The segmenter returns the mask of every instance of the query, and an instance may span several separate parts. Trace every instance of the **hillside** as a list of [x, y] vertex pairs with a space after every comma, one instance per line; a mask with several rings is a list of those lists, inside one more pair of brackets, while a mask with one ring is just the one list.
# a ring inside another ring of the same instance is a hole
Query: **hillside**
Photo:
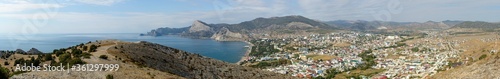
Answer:
[[452, 63], [460, 63], [451, 65], [445, 69], [449, 70], [439, 72], [431, 77], [433, 79], [496, 79], [500, 78], [499, 73], [500, 75], [500, 55], [498, 51], [500, 48], [500, 40], [493, 40], [495, 39], [499, 39], [500, 36], [496, 33], [479, 33], [475, 34], [463, 35], [458, 35], [449, 39], [458, 39], [467, 41], [459, 46], [465, 49], [463, 53], [459, 55], [463, 60], [452, 61]]
[[488, 32], [496, 32], [500, 31], [500, 23], [492, 23], [480, 21], [467, 21], [459, 24], [457, 24], [449, 29], [445, 30], [448, 32], [450, 32], [458, 34], [469, 34], [473, 33]]
[[457, 24], [463, 22], [461, 21], [451, 21], [447, 20], [447, 21], [438, 22], [430, 21], [421, 23], [419, 22], [401, 22], [381, 21], [370, 21], [358, 20], [354, 21], [346, 20], [338, 20], [334, 21], [330, 21], [324, 22], [330, 25], [337, 26], [341, 28], [349, 30], [362, 31], [368, 31], [387, 30], [426, 30], [435, 29], [440, 30], [449, 28]]
[[[116, 40], [104, 40], [102, 41], [94, 42], [79, 46], [74, 47], [69, 47], [73, 49], [81, 49], [80, 47], [95, 45], [98, 47], [95, 52], [90, 52], [91, 56], [87, 57], [82, 57], [81, 60], [88, 64], [100, 64], [104, 63], [109, 64], [119, 64], [121, 68], [117, 71], [105, 71], [83, 72], [79, 72], [73, 71], [69, 73], [65, 72], [29, 72], [15, 75], [11, 78], [58, 78], [69, 79], [80, 78], [101, 79], [110, 75], [118, 79], [126, 79], [130, 78], [135, 79], [143, 79], [147, 78], [158, 79], [180, 79], [184, 78], [193, 79], [228, 79], [235, 78], [242, 79], [240, 78], [263, 79], [283, 79], [281, 78], [289, 79], [294, 77], [284, 75], [258, 69], [240, 66], [235, 64], [232, 64], [218, 60], [201, 56], [197, 54], [193, 54], [169, 47], [153, 43], [145, 42], [124, 42]], [[60, 60], [61, 56], [64, 56], [64, 54], [53, 59]], [[105, 59], [101, 58], [102, 55], [108, 56]], [[74, 52], [69, 52], [76, 56]], [[58, 63], [62, 61], [54, 61]], [[82, 53], [87, 53], [86, 51]]]

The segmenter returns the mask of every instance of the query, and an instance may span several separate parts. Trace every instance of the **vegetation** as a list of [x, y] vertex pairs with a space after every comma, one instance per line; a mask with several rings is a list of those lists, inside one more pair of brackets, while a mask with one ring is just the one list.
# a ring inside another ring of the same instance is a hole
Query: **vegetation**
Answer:
[[417, 47], [415, 47], [411, 49], [413, 52], [418, 52], [419, 50], [419, 48]]
[[376, 57], [373, 55], [371, 55], [372, 51], [373, 50], [368, 50], [358, 55], [358, 56], [362, 58], [363, 63], [364, 62], [361, 66], [360, 64], [360, 69], [363, 70], [365, 70], [371, 68], [371, 66], [377, 65], [376, 64], [376, 62], [374, 61]]
[[53, 54], [46, 54], [43, 56], [44, 60], [44, 61], [48, 61], [53, 60], [52, 55]]
[[0, 79], [8, 79], [10, 75], [9, 74], [9, 70], [8, 69], [1, 66], [0, 67]]
[[279, 50], [275, 48], [274, 47], [274, 46], [269, 43], [271, 42], [263, 41], [259, 41], [255, 40], [250, 42], [256, 46], [253, 46], [250, 54], [248, 55], [253, 56], [265, 56], [275, 53], [279, 52]]
[[31, 57], [30, 60], [26, 60], [23, 58], [22, 58], [15, 60], [15, 63], [13, 64], [22, 64], [25, 65], [23, 64], [29, 65], [33, 64], [33, 66], [40, 66], [41, 60], [40, 58], [36, 58], [36, 59], [33, 57]]
[[99, 47], [95, 45], [91, 45], [89, 49], [89, 52], [96, 52], [98, 50], [95, 50]]
[[479, 59], [480, 60], [481, 60], [487, 57], [487, 56], [488, 55], [484, 54], [480, 56]]
[[113, 76], [113, 75], [108, 74], [107, 76], [106, 74], [106, 79], [114, 79]]
[[108, 56], [106, 55], [100, 55], [99, 58], [104, 59], [108, 59]]
[[265, 61], [259, 62], [259, 63], [255, 65], [251, 65], [250, 67], [256, 68], [260, 68], [275, 67], [282, 65], [289, 64], [290, 64], [292, 63], [288, 60], [274, 60], [272, 61]]
[[81, 56], [84, 58], [91, 58], [89, 57], [93, 55], [89, 53], [83, 53]]

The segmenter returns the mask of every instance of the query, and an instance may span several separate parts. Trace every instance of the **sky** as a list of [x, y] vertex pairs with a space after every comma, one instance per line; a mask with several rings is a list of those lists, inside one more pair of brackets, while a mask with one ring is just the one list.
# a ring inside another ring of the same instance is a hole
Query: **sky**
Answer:
[[194, 20], [200, 20], [209, 23], [228, 23], [233, 24], [251, 20], [260, 17], [270, 17], [294, 15], [300, 15], [312, 19], [322, 21], [345, 20], [370, 20], [408, 22], [418, 22], [435, 21], [454, 20], [477, 21], [500, 22], [499, 13], [500, 15], [500, 0], [483, 0], [479, 1], [473, 0], [0, 0], [0, 34], [12, 33], [17, 34], [71, 33], [144, 33], [156, 28], [165, 27], [177, 28], [190, 26]]

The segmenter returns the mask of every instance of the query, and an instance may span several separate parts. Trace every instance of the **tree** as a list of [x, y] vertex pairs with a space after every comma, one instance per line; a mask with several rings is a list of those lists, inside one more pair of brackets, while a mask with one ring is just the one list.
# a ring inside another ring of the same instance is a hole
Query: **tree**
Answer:
[[44, 57], [45, 62], [46, 61], [53, 60], [52, 55], [53, 54], [45, 54]]
[[8, 69], [1, 66], [0, 67], [0, 79], [8, 79], [9, 77], [9, 70]]
[[71, 55], [70, 55], [66, 53], [59, 56], [59, 62], [65, 64], [71, 59]]
[[90, 52], [96, 52], [97, 46], [95, 45], [91, 45], [89, 51]]

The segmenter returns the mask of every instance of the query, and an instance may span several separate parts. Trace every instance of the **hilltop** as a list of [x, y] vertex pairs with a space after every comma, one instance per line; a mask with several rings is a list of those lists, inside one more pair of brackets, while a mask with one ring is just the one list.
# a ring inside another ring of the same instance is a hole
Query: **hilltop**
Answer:
[[[194, 54], [158, 44], [143, 41], [139, 42], [125, 42], [117, 40], [104, 40], [100, 41], [94, 42], [69, 47], [63, 51], [74, 51], [72, 52], [59, 52], [55, 50], [56, 53], [48, 54], [49, 55], [54, 56], [56, 61], [46, 61], [41, 63], [62, 62], [67, 54], [75, 56], [70, 58], [70, 61], [82, 59], [83, 63], [92, 64], [100, 64], [104, 63], [109, 64], [119, 64], [121, 68], [117, 71], [108, 71], [86, 72], [29, 72], [15, 75], [11, 78], [104, 78], [110, 76], [120, 79], [127, 78], [138, 78], [142, 79], [146, 78], [173, 79], [183, 78], [196, 79], [205, 79], [224, 78], [222, 79], [232, 78], [275, 79], [280, 79], [282, 78], [289, 79], [294, 77], [253, 68], [245, 67], [202, 56], [198, 54]], [[79, 55], [78, 50], [84, 50]], [[91, 50], [86, 50], [88, 45]], [[96, 46], [98, 48], [91, 49]], [[21, 57], [20, 55], [15, 57]], [[107, 56], [104, 58], [101, 56]], [[84, 55], [89, 54], [91, 55]]]

